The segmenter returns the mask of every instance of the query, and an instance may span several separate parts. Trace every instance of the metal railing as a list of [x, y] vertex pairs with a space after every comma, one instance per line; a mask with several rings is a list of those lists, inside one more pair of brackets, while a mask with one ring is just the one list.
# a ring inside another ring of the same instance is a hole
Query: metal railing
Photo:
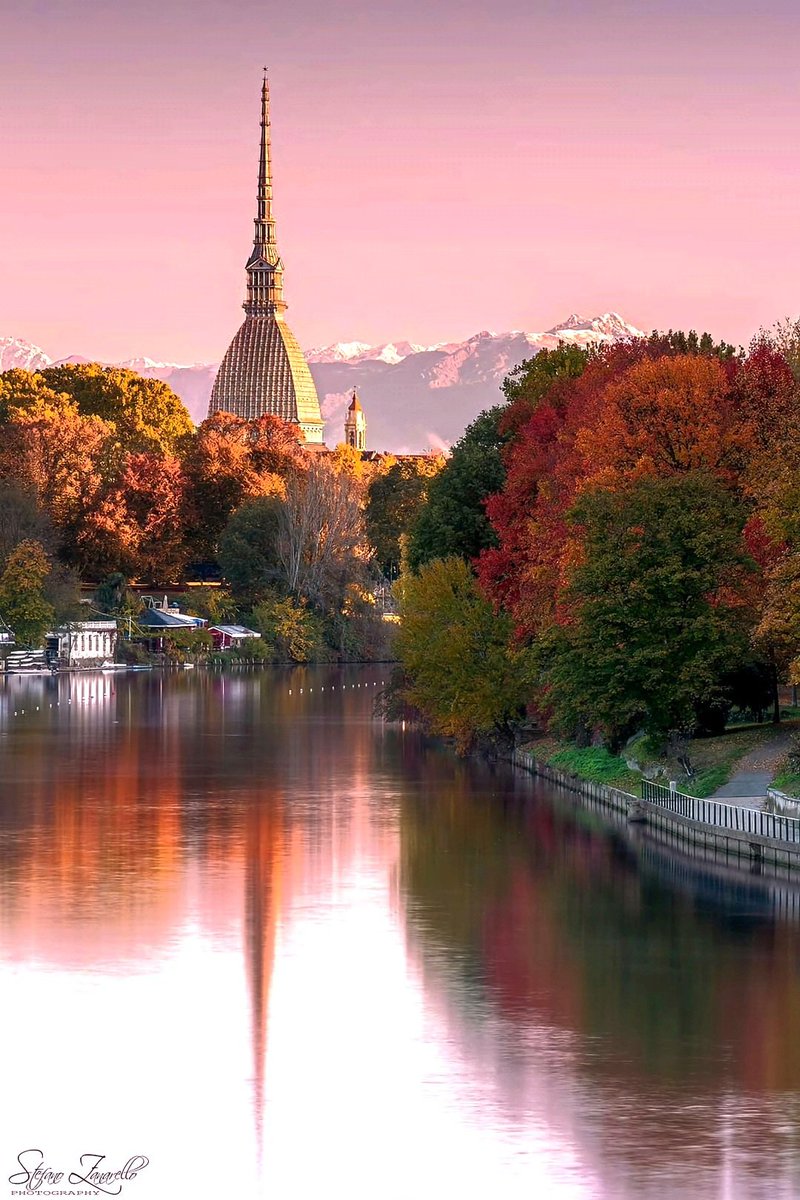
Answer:
[[744, 834], [751, 834], [793, 844], [800, 845], [800, 818], [787, 817], [768, 813], [756, 809], [696, 798], [674, 790], [668, 787], [645, 780], [642, 784], [642, 799], [667, 810], [695, 821]]

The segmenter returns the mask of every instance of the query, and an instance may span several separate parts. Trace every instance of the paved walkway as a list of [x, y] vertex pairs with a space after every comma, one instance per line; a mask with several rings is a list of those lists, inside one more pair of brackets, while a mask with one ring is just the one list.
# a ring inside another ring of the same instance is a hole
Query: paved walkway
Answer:
[[779, 762], [788, 752], [794, 730], [787, 730], [778, 735], [766, 746], [759, 747], [748, 753], [742, 758], [730, 780], [709, 798], [723, 800], [747, 807], [758, 807], [766, 797], [767, 788], [772, 782]]

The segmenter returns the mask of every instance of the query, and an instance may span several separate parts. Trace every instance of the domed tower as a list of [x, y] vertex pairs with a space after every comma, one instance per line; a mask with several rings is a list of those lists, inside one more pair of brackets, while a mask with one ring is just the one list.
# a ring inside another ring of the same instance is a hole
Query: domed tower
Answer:
[[345, 443], [360, 451], [366, 450], [366, 418], [355, 389], [354, 389], [351, 402], [349, 406], [345, 422]]
[[269, 83], [265, 75], [262, 88], [260, 160], [253, 250], [246, 264], [247, 296], [243, 306], [246, 316], [223, 358], [213, 386], [209, 407], [209, 416], [218, 411], [227, 411], [248, 419], [270, 414], [300, 426], [308, 443], [323, 442], [323, 425], [317, 393], [306, 361], [294, 336], [284, 319], [283, 280], [284, 265], [277, 248], [272, 202], [272, 190]]

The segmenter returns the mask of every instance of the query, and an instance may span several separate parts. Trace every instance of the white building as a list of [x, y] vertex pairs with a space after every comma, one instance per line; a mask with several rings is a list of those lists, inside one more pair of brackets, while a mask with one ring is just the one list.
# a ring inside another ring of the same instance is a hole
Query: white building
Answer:
[[46, 635], [45, 644], [49, 659], [57, 659], [63, 664], [69, 666], [78, 666], [100, 664], [108, 660], [113, 661], [117, 638], [117, 623], [115, 619], [101, 620], [103, 619], [72, 622]]

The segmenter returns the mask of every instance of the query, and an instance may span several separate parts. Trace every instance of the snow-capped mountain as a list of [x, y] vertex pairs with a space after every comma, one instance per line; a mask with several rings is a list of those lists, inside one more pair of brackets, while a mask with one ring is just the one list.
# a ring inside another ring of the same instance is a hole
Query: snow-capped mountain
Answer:
[[[452, 444], [480, 411], [501, 401], [501, 381], [514, 366], [545, 348], [554, 348], [560, 341], [585, 346], [644, 336], [642, 332], [613, 311], [588, 319], [575, 314], [543, 333], [512, 331], [502, 333], [482, 331], [462, 342], [447, 342], [426, 346], [402, 340], [375, 346], [355, 340], [308, 351], [306, 355], [319, 395], [329, 446], [341, 440], [344, 414], [353, 390], [357, 389], [366, 414], [368, 446], [375, 449], [420, 450]], [[115, 364], [167, 382], [181, 398], [196, 422], [204, 420], [217, 367], [214, 363], [179, 364], [138, 357]], [[44, 351], [18, 339], [0, 337], [0, 371], [16, 366], [35, 371], [52, 363]], [[78, 363], [92, 361], [75, 355], [58, 361]]]
[[146, 357], [137, 357], [120, 361], [114, 365], [132, 370], [138, 373], [155, 370], [192, 369], [195, 367], [208, 365], [206, 364], [193, 364], [189, 366], [172, 362], [165, 363], [157, 361], [145, 356]]
[[368, 361], [379, 361], [394, 365], [410, 355], [432, 350], [438, 350], [445, 347], [444, 342], [431, 346], [424, 346], [406, 341], [385, 343], [377, 346], [357, 341], [348, 343], [338, 343], [306, 352], [305, 356], [309, 364], [337, 362], [347, 362], [352, 364]]
[[0, 373], [14, 368], [35, 371], [50, 364], [52, 360], [47, 355], [41, 348], [21, 339], [10, 337], [0, 337]]
[[367, 444], [376, 449], [413, 450], [453, 443], [480, 411], [502, 401], [501, 382], [512, 368], [544, 348], [553, 348], [563, 341], [582, 346], [614, 342], [645, 335], [612, 311], [589, 319], [575, 314], [543, 333], [512, 331], [501, 333], [485, 330], [460, 343], [444, 343], [422, 348], [401, 342], [389, 344], [397, 351], [397, 358], [382, 353], [387, 347], [371, 347], [359, 342], [357, 351], [344, 355], [340, 344], [307, 355], [320, 399], [329, 445], [340, 439], [345, 410], [356, 387], [367, 418]]
[[591, 335], [590, 340], [605, 341], [627, 340], [627, 338], [644, 336], [643, 332], [627, 322], [616, 312], [608, 312], [596, 317], [587, 319], [573, 313], [561, 324], [548, 331], [549, 335], [560, 336], [565, 340], [578, 337], [583, 334]]

